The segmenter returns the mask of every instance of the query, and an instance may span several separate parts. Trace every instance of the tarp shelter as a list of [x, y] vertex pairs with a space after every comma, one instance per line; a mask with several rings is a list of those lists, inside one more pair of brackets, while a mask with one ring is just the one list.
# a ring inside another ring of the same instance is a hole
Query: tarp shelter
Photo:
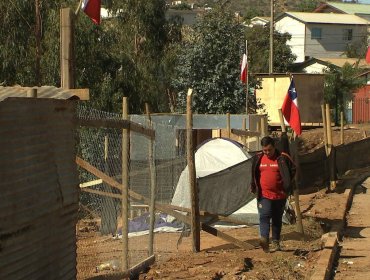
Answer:
[[[197, 182], [199, 190], [199, 203], [200, 209], [213, 214], [217, 214], [227, 216], [233, 213], [256, 197], [250, 193], [249, 189], [251, 177], [251, 170], [252, 164], [251, 155], [244, 150], [241, 144], [228, 139], [218, 138], [214, 138], [203, 143], [197, 150], [195, 154], [195, 163]], [[190, 192], [188, 174], [188, 167], [186, 167], [181, 174], [172, 200], [172, 205], [188, 208], [192, 207], [191, 206]]]

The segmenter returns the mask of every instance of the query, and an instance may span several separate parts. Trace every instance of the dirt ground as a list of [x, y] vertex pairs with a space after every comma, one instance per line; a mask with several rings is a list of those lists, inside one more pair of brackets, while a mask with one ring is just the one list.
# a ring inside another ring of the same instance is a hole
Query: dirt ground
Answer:
[[[139, 276], [139, 279], [268, 279], [307, 279], [313, 272], [321, 250], [322, 243], [321, 236], [341, 220], [340, 214], [336, 206], [346, 204], [344, 193], [339, 189], [335, 192], [329, 193], [323, 188], [309, 194], [300, 195], [299, 202], [303, 217], [304, 236], [297, 232], [297, 225], [284, 225], [282, 239], [283, 251], [273, 253], [264, 253], [258, 246], [258, 227], [248, 227], [222, 230], [234, 237], [255, 245], [256, 249], [248, 250], [241, 249], [217, 237], [201, 232], [201, 252], [192, 254], [190, 237], [184, 237], [181, 244], [177, 246], [180, 233], [161, 233], [155, 234], [155, 247], [156, 261], [149, 270]], [[81, 220], [77, 226], [77, 261], [78, 279], [84, 279], [94, 276], [113, 273], [112, 267], [97, 272], [96, 267], [110, 260], [120, 260], [122, 251], [122, 241], [108, 236], [100, 236], [93, 221]], [[147, 257], [148, 235], [130, 238], [129, 242], [130, 252], [130, 267]], [[313, 129], [302, 133], [302, 140], [301, 153], [309, 152], [323, 146], [323, 129]], [[346, 127], [344, 134], [345, 143], [363, 139], [365, 130], [369, 136], [370, 125], [352, 127]], [[334, 130], [333, 135], [334, 146], [340, 144], [340, 130]]]

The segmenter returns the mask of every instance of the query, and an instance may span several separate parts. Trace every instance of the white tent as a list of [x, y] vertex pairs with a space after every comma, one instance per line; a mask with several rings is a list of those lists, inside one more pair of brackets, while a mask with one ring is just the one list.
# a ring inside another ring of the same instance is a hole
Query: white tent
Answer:
[[[251, 168], [251, 155], [247, 153], [239, 143], [228, 139], [218, 138], [214, 138], [203, 143], [197, 150], [195, 154], [195, 162], [196, 174], [199, 191], [199, 199], [200, 209], [210, 213], [223, 215], [227, 216], [244, 206], [254, 199], [254, 195], [249, 192]], [[187, 208], [191, 207], [189, 182], [188, 177], [188, 166], [183, 171], [179, 179], [171, 204]], [[257, 213], [257, 208], [254, 207], [253, 213]]]

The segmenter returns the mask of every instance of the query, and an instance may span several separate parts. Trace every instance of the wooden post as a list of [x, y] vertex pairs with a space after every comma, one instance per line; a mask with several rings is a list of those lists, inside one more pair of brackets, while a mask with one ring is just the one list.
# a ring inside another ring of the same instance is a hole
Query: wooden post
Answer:
[[299, 158], [298, 149], [298, 136], [295, 135], [295, 133], [294, 132], [295, 139], [294, 150], [295, 148], [294, 158], [294, 162], [296, 166], [295, 180], [294, 184], [295, 184], [293, 192], [294, 197], [296, 214], [297, 220], [297, 231], [301, 233], [304, 237], [304, 231], [303, 227], [302, 216], [300, 208], [299, 197], [299, 186], [301, 171]]
[[187, 120], [186, 124], [187, 128], [187, 160], [189, 176], [189, 181], [191, 197], [191, 230], [192, 238], [193, 252], [200, 252], [200, 219], [199, 206], [198, 191], [196, 180], [196, 173], [195, 164], [194, 151], [192, 137], [193, 118], [192, 113], [192, 89], [189, 89], [187, 95]]
[[341, 122], [341, 145], [345, 144], [344, 143], [344, 115], [343, 111], [340, 112]]
[[328, 145], [328, 154], [330, 154], [332, 147], [333, 142], [332, 141], [332, 136], [331, 123], [330, 108], [329, 104], [326, 104], [325, 108], [326, 118], [327, 137]]
[[27, 93], [27, 97], [33, 98], [37, 98], [37, 88], [32, 88], [28, 90]]
[[325, 108], [325, 104], [323, 104], [321, 105], [322, 117], [323, 124], [324, 136], [324, 143], [325, 151], [327, 156], [329, 155], [328, 152], [328, 143], [327, 128], [326, 117]]
[[[243, 118], [242, 123], [242, 130], [245, 131], [246, 131], [246, 118]], [[242, 136], [242, 142], [245, 147], [247, 142], [247, 138], [246, 136]]]
[[261, 150], [260, 138], [261, 134], [261, 129], [260, 127], [261, 123], [262, 122], [258, 121], [256, 123], [256, 132], [259, 132], [260, 134], [260, 136], [257, 136], [256, 139], [256, 150]]
[[[335, 169], [335, 162], [331, 159], [334, 158], [330, 156], [331, 152], [332, 152], [333, 144], [332, 132], [331, 123], [330, 108], [329, 104], [326, 104], [326, 123], [327, 129], [328, 147], [329, 164], [330, 175], [333, 169]], [[331, 179], [330, 182], [330, 191], [334, 190], [336, 187], [336, 181]]]
[[35, 32], [36, 50], [35, 57], [36, 55], [35, 72], [35, 83], [37, 86], [41, 86], [41, 55], [42, 51], [41, 46], [41, 39], [42, 33], [41, 35], [42, 30], [41, 25], [40, 2], [40, 0], [35, 0]]
[[[122, 185], [127, 187], [122, 189], [121, 213], [122, 219], [122, 230], [123, 252], [123, 258], [122, 269], [127, 271], [128, 267], [128, 221], [128, 211], [129, 207], [128, 206], [129, 200], [128, 196], [129, 180], [129, 161], [130, 139], [130, 129], [123, 129], [122, 134]], [[123, 97], [122, 104], [122, 118], [125, 120], [129, 120], [128, 113], [128, 102], [127, 97]]]
[[279, 116], [280, 122], [282, 133], [286, 132], [286, 128], [283, 115], [282, 110], [283, 109], [278, 109]]
[[[154, 236], [155, 214], [155, 209], [156, 187], [157, 183], [156, 178], [156, 173], [155, 156], [154, 152], [155, 144], [154, 139], [150, 139], [149, 149], [148, 154], [149, 164], [151, 183], [151, 190], [149, 210], [150, 215], [149, 238], [149, 243], [148, 254], [149, 256], [153, 255], [154, 249]], [[151, 119], [150, 111], [148, 103], [145, 103], [145, 109], [147, 117], [148, 125], [150, 129], [153, 129], [153, 125]]]
[[227, 137], [229, 138], [231, 137], [231, 133], [230, 118], [230, 114], [229, 111], [226, 115], [227, 119]]
[[75, 86], [74, 67], [75, 69], [74, 56], [74, 14], [70, 8], [64, 8], [60, 10], [60, 55], [61, 77], [61, 87], [67, 89], [74, 88]]
[[268, 135], [267, 119], [267, 117], [263, 117], [260, 119], [261, 125], [261, 137], [264, 137]]

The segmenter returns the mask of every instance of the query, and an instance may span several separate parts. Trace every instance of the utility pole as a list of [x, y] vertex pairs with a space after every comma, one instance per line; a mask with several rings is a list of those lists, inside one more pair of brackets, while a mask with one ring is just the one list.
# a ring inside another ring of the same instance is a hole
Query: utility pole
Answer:
[[273, 72], [274, 65], [273, 64], [274, 59], [273, 54], [273, 43], [274, 25], [274, 0], [270, 0], [271, 15], [270, 22], [270, 48], [269, 65], [269, 74], [272, 74]]
[[36, 24], [35, 29], [36, 52], [35, 71], [35, 83], [37, 86], [41, 86], [41, 62], [40, 64], [41, 58], [41, 25], [40, 4], [40, 0], [35, 0], [35, 20]]
[[248, 42], [246, 39], [245, 43], [246, 43], [245, 47], [247, 48], [245, 50], [247, 62], [246, 68], [247, 67], [246, 84], [246, 113], [248, 116], [248, 109], [249, 103], [248, 105], [249, 101], [248, 103], [249, 95], [249, 77], [248, 79], [249, 73], [248, 56]]

